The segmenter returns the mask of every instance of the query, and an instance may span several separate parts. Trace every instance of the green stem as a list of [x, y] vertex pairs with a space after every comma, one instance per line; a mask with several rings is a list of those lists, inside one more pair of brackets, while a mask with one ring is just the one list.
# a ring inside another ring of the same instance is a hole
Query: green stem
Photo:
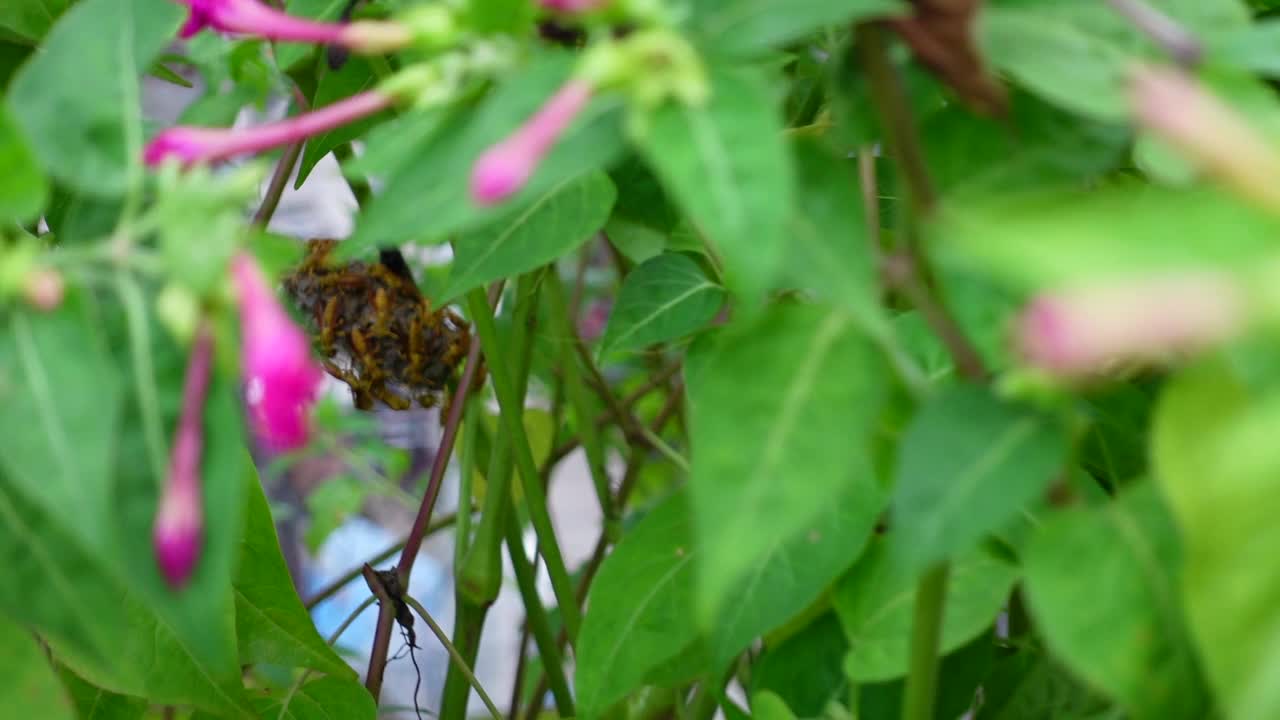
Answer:
[[455, 537], [454, 567], [461, 567], [471, 540], [471, 517], [473, 498], [472, 482], [476, 466], [477, 443], [476, 436], [481, 410], [479, 402], [469, 402], [464, 416], [463, 431], [463, 441], [458, 490], [458, 519]]
[[903, 720], [931, 720], [933, 713], [944, 611], [949, 570], [945, 563], [929, 570], [921, 579], [917, 587], [912, 628], [910, 663], [906, 682], [902, 716]]
[[514, 517], [508, 516], [506, 526], [506, 542], [526, 613], [526, 621], [538, 647], [543, 667], [560, 716], [566, 718], [575, 716], [573, 701], [569, 688], [555, 636], [550, 627], [549, 619], [540, 601], [536, 585], [535, 569], [524, 553], [523, 542], [519, 526]]
[[585, 452], [606, 528], [616, 525], [618, 519], [613, 504], [603, 441], [600, 430], [595, 423], [595, 411], [575, 349], [578, 339], [570, 318], [560, 278], [553, 269], [547, 275], [546, 286], [548, 303], [554, 331], [557, 336], [571, 341], [562, 343], [562, 365], [565, 394], [573, 408], [582, 445]]
[[252, 219], [252, 225], [264, 229], [269, 223], [280, 202], [290, 175], [300, 156], [304, 143], [299, 142], [286, 147], [274, 171], [261, 204]]
[[447, 635], [420, 603], [414, 598], [405, 593], [403, 600], [412, 607], [428, 626], [437, 639], [448, 652], [454, 664], [465, 677], [477, 693], [495, 720], [503, 720], [502, 716], [485, 690], [479, 682], [472, 671], [469, 663], [449, 639]]
[[[517, 393], [517, 386], [506, 363], [490, 362], [490, 371], [500, 407], [502, 422], [513, 448], [517, 468], [521, 477], [530, 517], [540, 542], [555, 596], [560, 607], [571, 644], [576, 641], [580, 621], [579, 612], [574, 599], [573, 586], [554, 533], [541, 480], [523, 424], [523, 405]], [[492, 310], [482, 290], [475, 290], [468, 294], [468, 304], [486, 353], [491, 357], [503, 357], [502, 346], [492, 314]]]
[[462, 659], [462, 663], [450, 663], [442, 695], [440, 720], [463, 720], [466, 716], [469, 682], [462, 669], [472, 667], [478, 654], [479, 642], [489, 605], [475, 603], [465, 596], [460, 589], [455, 594], [455, 614], [452, 645], [458, 653], [458, 657]]
[[136, 280], [125, 269], [118, 269], [115, 275], [116, 287], [126, 314], [130, 347], [130, 355], [135, 387], [148, 459], [158, 487], [164, 482], [167, 474], [167, 449], [162, 428], [156, 382], [153, 364], [148, 315], [142, 292]]

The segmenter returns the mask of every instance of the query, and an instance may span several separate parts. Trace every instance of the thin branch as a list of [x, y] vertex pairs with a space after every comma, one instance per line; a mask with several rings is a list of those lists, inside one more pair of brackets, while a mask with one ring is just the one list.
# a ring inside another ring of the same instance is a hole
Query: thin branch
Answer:
[[[304, 602], [304, 606], [309, 610], [332, 597], [344, 587], [361, 575], [361, 566], [356, 566], [318, 591], [313, 594]], [[406, 539], [400, 539], [362, 564], [379, 565], [392, 557], [404, 547]], [[458, 517], [455, 513], [450, 513], [433, 521], [426, 534], [430, 535], [440, 530], [450, 527], [456, 523]]]
[[286, 147], [279, 161], [276, 166], [261, 204], [253, 217], [251, 224], [259, 228], [264, 228], [268, 225], [278, 206], [293, 169], [297, 163], [304, 145], [303, 140]]
[[421, 604], [414, 598], [406, 593], [402, 598], [427, 624], [437, 639], [446, 650], [455, 664], [476, 691], [480, 698], [495, 720], [503, 720], [503, 717], [464, 659], [445, 633]]

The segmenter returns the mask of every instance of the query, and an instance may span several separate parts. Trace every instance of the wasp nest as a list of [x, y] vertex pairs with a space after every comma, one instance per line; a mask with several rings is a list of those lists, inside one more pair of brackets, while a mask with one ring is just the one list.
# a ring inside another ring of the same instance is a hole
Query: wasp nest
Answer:
[[371, 410], [376, 399], [397, 410], [407, 410], [415, 401], [422, 407], [435, 406], [456, 375], [457, 368], [468, 351], [471, 340], [465, 321], [449, 309], [432, 310], [405, 268], [394, 269], [380, 263], [349, 262], [341, 265], [330, 258], [335, 240], [309, 241], [305, 260], [284, 278], [284, 287], [313, 326], [315, 342], [325, 359], [324, 366], [329, 373], [350, 387], [355, 405], [362, 410]]

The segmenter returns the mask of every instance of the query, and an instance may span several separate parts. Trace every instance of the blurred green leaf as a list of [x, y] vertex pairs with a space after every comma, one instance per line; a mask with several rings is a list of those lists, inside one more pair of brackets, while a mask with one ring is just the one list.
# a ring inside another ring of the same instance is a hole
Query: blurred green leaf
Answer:
[[1280, 714], [1280, 686], [1274, 680], [1280, 673], [1280, 612], [1274, 599], [1280, 596], [1280, 573], [1272, 560], [1280, 543], [1280, 526], [1275, 523], [1280, 501], [1274, 482], [1280, 470], [1280, 447], [1274, 441], [1274, 429], [1280, 416], [1280, 399], [1275, 390], [1261, 391], [1250, 384], [1239, 368], [1219, 362], [1209, 362], [1190, 368], [1165, 389], [1157, 409], [1152, 437], [1155, 472], [1182, 534], [1184, 555], [1181, 586], [1190, 628], [1211, 685], [1229, 717], [1247, 720], [1270, 718]]
[[[991, 634], [980, 634], [965, 645], [942, 656], [938, 666], [938, 685], [935, 697], [934, 718], [962, 718], [975, 704], [975, 693], [990, 674], [996, 648]], [[898, 720], [901, 716], [906, 678], [899, 678], [891, 681], [858, 685], [858, 718], [866, 720]]]
[[723, 255], [730, 288], [744, 294], [747, 301], [758, 301], [775, 277], [784, 258], [785, 231], [792, 200], [792, 169], [781, 133], [776, 101], [760, 73], [714, 67], [711, 72], [712, 96], [704, 106], [693, 107], [671, 101], [655, 112], [641, 140], [641, 149], [670, 196], [677, 201]]
[[354, 677], [355, 673], [333, 650], [320, 635], [298, 595], [281, 550], [269, 506], [256, 476], [246, 476], [246, 522], [241, 542], [238, 568], [234, 582], [236, 601], [236, 625], [240, 662], [247, 665], [264, 663], [308, 668], [339, 677]]
[[840, 665], [848, 649], [848, 644], [834, 612], [826, 612], [794, 635], [775, 646], [768, 647], [752, 669], [750, 690], [754, 695], [766, 690], [775, 693], [800, 717], [810, 718], [819, 716], [829, 701], [842, 701], [848, 682]]
[[60, 678], [76, 708], [78, 720], [139, 720], [147, 712], [148, 704], [145, 699], [117, 694], [92, 685], [65, 668], [60, 668]]
[[796, 720], [797, 716], [780, 696], [770, 691], [753, 693], [751, 701], [752, 718], [760, 720]]
[[7, 29], [28, 40], [35, 42], [42, 40], [63, 12], [71, 5], [74, 0], [6, 0], [0, 7], [0, 26]]
[[623, 149], [619, 99], [605, 96], [591, 102], [543, 161], [523, 190], [496, 207], [481, 207], [471, 199], [468, 188], [473, 164], [487, 148], [503, 139], [528, 119], [569, 76], [574, 57], [564, 52], [548, 51], [535, 55], [528, 66], [512, 74], [484, 99], [476, 109], [464, 108], [453, 112], [434, 133], [424, 133], [420, 144], [400, 148], [406, 161], [388, 174], [385, 187], [361, 213], [354, 236], [341, 243], [342, 252], [350, 256], [382, 244], [400, 244], [408, 240], [435, 240], [519, 216], [552, 188], [609, 164]]
[[1180, 556], [1176, 530], [1152, 483], [1143, 483], [1103, 506], [1069, 512], [1054, 518], [1040, 528], [1025, 556], [1026, 594], [1038, 625], [1056, 656], [1080, 676], [1124, 703], [1133, 718], [1204, 718], [1207, 698], [1183, 624], [1178, 571]]
[[[885, 681], [904, 675], [907, 669], [917, 575], [894, 560], [887, 540], [880, 540], [872, 543], [859, 561], [836, 586], [833, 603], [849, 642], [850, 650], [844, 661], [844, 669], [850, 679], [858, 683]], [[952, 564], [948, 583], [940, 651], [946, 653], [960, 647], [991, 626], [1019, 573], [1016, 568], [981, 549], [958, 557]]]
[[845, 24], [862, 20], [902, 15], [910, 11], [906, 3], [896, 0], [693, 0], [690, 21], [693, 32], [712, 53], [730, 55], [759, 53], [801, 38], [828, 25]]
[[984, 702], [975, 720], [1024, 720], [1028, 718], [1057, 718], [1063, 720], [1121, 720], [1126, 716], [1102, 698], [1092, 693], [1062, 668], [1043, 656], [1033, 652], [1019, 652], [997, 661], [991, 676], [983, 683]]
[[[190, 704], [234, 713], [242, 707], [230, 588], [234, 546], [239, 532], [240, 496], [244, 457], [239, 414], [226, 378], [214, 377], [205, 414], [204, 497], [206, 542], [194, 575], [182, 592], [170, 590], [156, 568], [151, 532], [159, 482], [147, 464], [136, 393], [122, 393], [121, 371], [105, 350], [100, 328], [120, 323], [114, 318], [104, 324], [100, 309], [78, 293], [69, 293], [57, 312], [46, 314], [11, 313], [10, 332], [0, 339], [0, 430], [10, 441], [0, 446], [0, 549], [12, 581], [0, 584], [0, 605], [18, 619], [35, 626], [75, 672], [105, 689], [169, 703]], [[163, 341], [149, 350], [164, 427], [173, 427], [185, 358]]]
[[566, 179], [549, 190], [515, 217], [506, 218], [489, 226], [460, 235], [454, 243], [454, 258], [447, 289], [440, 294], [438, 302], [446, 302], [490, 281], [533, 270], [578, 247], [604, 226], [617, 193], [606, 173], [594, 171], [573, 179]]
[[698, 372], [687, 374], [693, 466], [690, 481], [700, 552], [698, 614], [705, 627], [720, 619], [728, 602], [741, 603], [732, 593], [743, 576], [764, 564], [783, 542], [802, 531], [829, 508], [833, 498], [849, 495], [859, 533], [851, 530], [845, 558], [851, 561], [882, 508], [883, 497], [865, 461], [869, 434], [884, 394], [884, 370], [847, 315], [817, 306], [777, 306], [745, 326], [739, 326], [707, 347]]
[[[359, 57], [351, 57], [338, 71], [328, 70], [321, 75], [311, 105], [314, 110], [374, 88], [379, 81], [369, 62]], [[337, 147], [363, 136], [373, 127], [391, 116], [387, 111], [363, 118], [309, 138], [306, 142], [294, 184], [295, 189], [301, 187], [317, 163]]]
[[1218, 191], [1205, 188], [1179, 190], [1127, 183], [1090, 191], [1048, 192], [970, 202], [947, 207], [934, 229], [940, 253], [970, 269], [1020, 289], [1027, 289], [1211, 267], [1230, 269], [1249, 268], [1275, 252], [1280, 220]]
[[140, 77], [175, 35], [182, 17], [181, 7], [165, 0], [83, 0], [61, 17], [42, 45], [42, 51], [18, 71], [9, 87], [8, 103], [15, 120], [30, 139], [47, 171], [61, 182], [84, 193], [99, 196], [119, 195], [135, 187], [141, 177], [142, 145]]
[[336, 530], [362, 508], [368, 494], [362, 484], [350, 476], [340, 476], [327, 479], [307, 495], [306, 500], [308, 515], [308, 525], [303, 539], [310, 553], [315, 554], [330, 534]]
[[26, 222], [38, 215], [44, 205], [48, 192], [47, 183], [31, 147], [4, 104], [0, 104], [0, 166], [6, 169], [0, 181], [0, 223], [15, 222]]
[[0, 614], [0, 697], [4, 698], [6, 714], [16, 718], [40, 718], [44, 720], [73, 720], [78, 717], [45, 652], [33, 634], [4, 616]]
[[663, 253], [637, 266], [625, 278], [619, 291], [599, 346], [599, 353], [602, 358], [611, 352], [623, 352], [639, 350], [653, 344], [678, 339], [698, 330], [715, 317], [725, 299], [724, 289], [709, 280], [694, 261], [679, 253]]
[[1066, 468], [1067, 442], [1062, 430], [1036, 412], [1002, 402], [983, 387], [960, 385], [944, 389], [928, 400], [904, 431], [898, 450], [898, 462], [891, 512], [898, 561], [918, 571], [954, 555], [965, 553], [987, 534], [1005, 526], [1042, 493], [1055, 476]]
[[261, 720], [373, 720], [377, 717], [377, 707], [372, 697], [362, 684], [353, 679], [332, 677], [323, 677], [306, 682], [291, 696], [278, 695], [254, 698], [253, 705]]
[[864, 330], [885, 333], [887, 326], [879, 301], [873, 241], [869, 236], [861, 185], [855, 174], [855, 161], [833, 157], [830, 151], [816, 142], [800, 141], [794, 145], [797, 170], [797, 204], [792, 213], [788, 280], [797, 287], [813, 289], [819, 295], [841, 306], [858, 320]]
[[474, 0], [467, 5], [466, 21], [468, 26], [484, 33], [510, 33], [518, 36], [529, 31], [533, 24], [536, 6], [526, 0]]

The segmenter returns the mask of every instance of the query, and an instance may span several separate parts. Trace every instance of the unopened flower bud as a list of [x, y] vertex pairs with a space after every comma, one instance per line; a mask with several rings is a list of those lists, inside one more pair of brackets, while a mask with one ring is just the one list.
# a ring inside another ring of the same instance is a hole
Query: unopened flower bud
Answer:
[[1117, 284], [1080, 287], [1043, 294], [1033, 299], [1018, 319], [1016, 340], [1019, 353], [1030, 364], [1058, 377], [1079, 378], [1099, 374], [1119, 362], [1157, 362], [1177, 353], [1203, 349], [1233, 336], [1245, 325], [1248, 314], [1243, 290], [1229, 277], [1208, 272]]
[[53, 269], [45, 268], [38, 268], [29, 272], [25, 280], [23, 291], [24, 297], [29, 304], [39, 310], [49, 312], [60, 306], [65, 293], [65, 283], [62, 275]]

